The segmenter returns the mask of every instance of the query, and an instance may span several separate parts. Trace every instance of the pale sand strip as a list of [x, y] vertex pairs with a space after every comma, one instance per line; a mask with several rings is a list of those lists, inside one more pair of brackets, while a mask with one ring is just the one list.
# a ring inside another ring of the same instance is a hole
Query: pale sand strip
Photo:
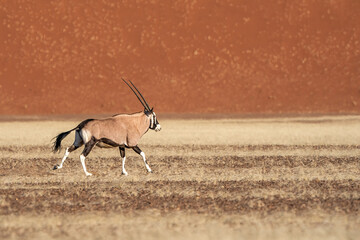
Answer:
[[[218, 120], [160, 120], [163, 130], [157, 133], [150, 131], [143, 137], [141, 144], [164, 145], [196, 144], [207, 145], [257, 145], [261, 144], [276, 145], [339, 145], [360, 145], [360, 117], [354, 116], [336, 116], [334, 117], [267, 119], [240, 119]], [[19, 121], [15, 122], [0, 122], [0, 146], [13, 145], [37, 145], [50, 146], [51, 139], [59, 133], [70, 129], [76, 126], [80, 122], [70, 121], [32, 121], [24, 122]], [[64, 142], [65, 146], [73, 142], [73, 136], [67, 138]]]

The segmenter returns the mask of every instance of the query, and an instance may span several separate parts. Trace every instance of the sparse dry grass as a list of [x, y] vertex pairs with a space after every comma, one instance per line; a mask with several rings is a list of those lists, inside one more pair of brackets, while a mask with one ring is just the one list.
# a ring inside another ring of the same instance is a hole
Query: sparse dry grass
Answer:
[[[187, 120], [162, 120], [163, 131], [159, 133], [150, 132], [144, 136], [140, 146], [147, 155], [154, 174], [147, 174], [140, 157], [128, 150], [127, 170], [130, 176], [121, 176], [121, 166], [118, 149], [94, 149], [89, 156], [87, 162], [88, 169], [94, 176], [86, 178], [78, 158], [80, 150], [70, 155], [62, 170], [52, 171], [53, 165], [59, 162], [63, 153], [55, 154], [50, 152], [51, 138], [60, 132], [72, 128], [78, 122], [70, 121], [52, 121], [0, 122], [0, 238], [27, 239], [81, 239], [85, 238], [128, 239], [284, 239], [356, 239], [360, 234], [360, 170], [359, 166], [360, 146], [360, 117], [338, 117], [271, 119]], [[73, 138], [73, 134], [64, 141], [64, 145], [72, 144]]]

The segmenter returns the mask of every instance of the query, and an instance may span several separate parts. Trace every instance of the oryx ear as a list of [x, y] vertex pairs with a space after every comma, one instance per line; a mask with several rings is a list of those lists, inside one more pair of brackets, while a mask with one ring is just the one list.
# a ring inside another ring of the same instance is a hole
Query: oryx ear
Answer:
[[153, 106], [150, 111], [153, 112]]

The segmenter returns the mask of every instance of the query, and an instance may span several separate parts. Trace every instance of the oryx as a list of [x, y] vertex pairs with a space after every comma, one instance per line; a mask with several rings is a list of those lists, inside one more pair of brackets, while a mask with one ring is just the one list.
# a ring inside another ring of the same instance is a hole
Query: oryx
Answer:
[[122, 79], [131, 89], [144, 107], [144, 111], [131, 114], [119, 114], [108, 118], [98, 119], [88, 119], [82, 122], [76, 127], [66, 132], [61, 133], [55, 137], [53, 148], [54, 152], [59, 151], [61, 146], [61, 141], [71, 132], [75, 130], [75, 141], [70, 147], [66, 148], [65, 154], [60, 165], [55, 165], [53, 170], [62, 168], [64, 163], [70, 152], [75, 150], [85, 144], [85, 146], [80, 156], [80, 159], [86, 176], [93, 175], [86, 171], [85, 159], [95, 145], [102, 147], [119, 147], [120, 153], [122, 160], [122, 174], [128, 175], [125, 169], [125, 162], [126, 158], [125, 153], [125, 148], [132, 148], [134, 151], [142, 156], [146, 168], [148, 172], [152, 172], [146, 160], [145, 155], [138, 146], [138, 143], [141, 137], [150, 129], [157, 131], [161, 131], [161, 127], [157, 119], [155, 112], [149, 106], [140, 92], [130, 80], [131, 85], [123, 79]]

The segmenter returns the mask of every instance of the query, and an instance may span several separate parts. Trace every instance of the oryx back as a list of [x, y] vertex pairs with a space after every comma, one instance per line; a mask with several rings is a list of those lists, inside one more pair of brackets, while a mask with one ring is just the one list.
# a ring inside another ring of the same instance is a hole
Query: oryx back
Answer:
[[138, 113], [130, 114], [121, 114], [108, 118], [95, 120], [90, 122], [83, 127], [81, 131], [81, 135], [85, 144], [92, 139], [95, 139], [99, 147], [120, 146], [125, 146], [132, 147], [137, 145], [141, 137], [145, 134], [149, 127], [150, 121], [148, 117], [142, 112]]

